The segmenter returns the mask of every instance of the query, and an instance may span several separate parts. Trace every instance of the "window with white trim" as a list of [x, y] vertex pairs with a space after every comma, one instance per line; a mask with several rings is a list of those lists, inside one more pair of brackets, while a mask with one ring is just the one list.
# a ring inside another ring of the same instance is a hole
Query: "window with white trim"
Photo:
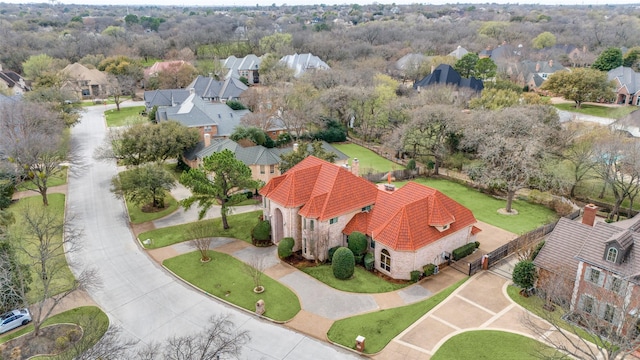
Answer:
[[592, 267], [588, 267], [586, 271], [585, 276], [585, 280], [590, 282], [598, 286], [602, 286], [604, 282], [604, 274], [598, 269]]
[[380, 268], [384, 270], [390, 272], [391, 266], [391, 259], [390, 254], [386, 249], [382, 249], [384, 250], [381, 250], [380, 259]]
[[615, 263], [617, 259], [618, 254], [618, 250], [616, 248], [612, 247], [610, 247], [607, 252], [606, 260], [610, 262], [611, 262]]
[[260, 174], [265, 174], [265, 165], [260, 165]]
[[270, 174], [274, 174], [275, 172], [275, 165], [271, 164], [273, 165], [270, 165]]
[[607, 288], [612, 291], [618, 293], [623, 289], [623, 279], [620, 278], [609, 274], [608, 279], [608, 284]]
[[593, 297], [586, 295], [582, 295], [582, 299], [581, 300], [582, 304], [581, 309], [586, 313], [592, 314], [594, 310], [595, 306], [595, 301]]
[[338, 222], [338, 217], [334, 217], [336, 218], [331, 218], [329, 222], [330, 224], [334, 224]]

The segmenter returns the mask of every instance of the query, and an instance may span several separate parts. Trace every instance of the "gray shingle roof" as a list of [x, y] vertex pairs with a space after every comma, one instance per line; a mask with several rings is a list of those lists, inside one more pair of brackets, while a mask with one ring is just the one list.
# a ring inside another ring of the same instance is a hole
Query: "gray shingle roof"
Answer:
[[192, 83], [187, 86], [187, 90], [193, 88], [197, 95], [205, 99], [215, 99], [226, 100], [239, 98], [242, 93], [248, 89], [248, 87], [238, 79], [233, 77], [230, 77], [223, 81], [217, 80], [211, 77], [198, 76]]
[[144, 96], [145, 106], [149, 109], [154, 106], [163, 107], [170, 106], [174, 106], [182, 103], [190, 94], [188, 90], [180, 89], [168, 89], [164, 90], [145, 91]]
[[221, 60], [223, 67], [227, 68], [228, 72], [226, 78], [234, 77], [239, 78], [240, 77], [239, 72], [241, 70], [259, 70], [260, 64], [262, 59], [254, 54], [250, 54], [242, 58], [236, 58], [235, 56], [231, 56], [224, 60]]
[[590, 226], [574, 221], [565, 218], [561, 218], [550, 235], [546, 240], [544, 245], [535, 259], [534, 264], [539, 267], [554, 273], [559, 273], [563, 277], [569, 279], [575, 278], [579, 261], [575, 257], [578, 251], [591, 230]]
[[483, 82], [473, 77], [469, 78], [462, 78], [450, 65], [444, 64], [440, 64], [433, 72], [421, 80], [414, 83], [414, 89], [423, 88], [430, 85], [443, 84], [441, 85], [447, 84], [465, 87], [468, 87], [476, 91], [481, 91], [484, 87]]
[[626, 86], [627, 90], [630, 94], [634, 94], [640, 90], [640, 73], [636, 73], [632, 68], [620, 66], [620, 67], [613, 69], [608, 72], [608, 80], [617, 80], [623, 85], [621, 86]]

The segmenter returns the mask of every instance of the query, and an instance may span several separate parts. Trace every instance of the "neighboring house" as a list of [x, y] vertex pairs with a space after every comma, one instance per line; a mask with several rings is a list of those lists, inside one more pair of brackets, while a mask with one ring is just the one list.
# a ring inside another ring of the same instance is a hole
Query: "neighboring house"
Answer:
[[454, 51], [448, 54], [448, 56], [452, 56], [459, 60], [460, 59], [465, 55], [469, 53], [466, 49], [460, 46], [458, 46]]
[[420, 53], [411, 53], [406, 55], [405, 55], [396, 61], [394, 65], [395, 69], [403, 79], [409, 76], [413, 76], [418, 73], [418, 71], [423, 63], [430, 58]]
[[608, 80], [615, 82], [616, 104], [634, 105], [636, 106], [640, 105], [640, 73], [635, 72], [632, 68], [620, 66], [608, 72]]
[[[279, 167], [281, 160], [281, 155], [294, 151], [297, 145], [285, 148], [269, 148], [259, 145], [253, 145], [245, 146], [229, 139], [215, 139], [205, 136], [205, 140], [197, 145], [196, 147], [185, 154], [185, 161], [189, 166], [194, 168], [199, 166], [202, 162], [204, 158], [213, 154], [227, 149], [234, 153], [235, 157], [246, 165], [251, 169], [253, 179], [261, 181], [266, 184], [273, 178], [281, 175]], [[341, 166], [347, 165], [348, 156], [338, 150], [327, 142], [322, 141], [322, 146], [325, 151], [332, 152], [337, 155], [336, 159], [334, 163]]]
[[640, 110], [636, 110], [631, 113], [615, 121], [614, 123], [610, 124], [611, 128], [617, 131], [624, 131], [628, 132], [631, 136], [636, 137], [640, 137]]
[[246, 78], [249, 84], [255, 84], [259, 83], [259, 69], [261, 61], [261, 58], [253, 54], [251, 54], [241, 58], [236, 58], [235, 56], [231, 56], [226, 59], [221, 61], [222, 65], [227, 71], [225, 78], [234, 78], [238, 79], [242, 77]]
[[229, 137], [240, 123], [242, 117], [249, 113], [249, 110], [234, 110], [225, 104], [219, 103], [212, 103], [205, 100], [196, 95], [194, 91], [190, 90], [190, 95], [178, 106], [158, 108], [156, 115], [157, 122], [172, 120], [176, 121], [188, 127], [197, 128], [200, 133], [200, 141], [204, 141], [206, 133], [212, 138], [224, 138]]
[[299, 54], [295, 53], [294, 55], [287, 55], [281, 58], [279, 62], [294, 70], [294, 77], [298, 78], [306, 72], [310, 71], [323, 70], [329, 70], [330, 68], [327, 64], [318, 57], [310, 53], [304, 54]]
[[412, 182], [396, 190], [390, 185], [382, 189], [353, 173], [358, 173], [358, 161], [354, 158], [352, 170], [309, 156], [284, 174], [274, 178], [259, 191], [264, 197], [264, 217], [271, 222], [274, 244], [286, 237], [292, 237], [295, 241], [294, 252], [299, 250], [306, 259], [326, 260], [329, 248], [347, 245], [348, 235], [355, 231], [365, 233], [369, 240], [369, 251], [375, 254], [375, 269], [395, 279], [410, 279], [410, 272], [414, 270], [422, 271], [423, 266], [430, 263], [438, 265], [456, 248], [475, 240], [474, 235], [480, 230], [473, 225], [477, 222], [471, 211], [434, 189]]
[[30, 82], [26, 81], [22, 76], [13, 71], [7, 70], [2, 70], [2, 67], [0, 65], [0, 89], [6, 90], [7, 95], [21, 95], [26, 92], [31, 90]]
[[550, 284], [563, 285], [557, 291], [573, 311], [582, 313], [595, 319], [616, 325], [623, 332], [627, 331], [629, 316], [637, 321], [637, 313], [640, 307], [640, 217], [614, 223], [596, 221], [597, 207], [590, 204], [585, 207], [582, 224], [561, 218], [534, 261], [539, 270], [539, 285], [548, 289]]
[[158, 75], [158, 73], [171, 69], [178, 69], [185, 64], [190, 64], [183, 60], [176, 60], [172, 61], [155, 62], [151, 67], [144, 69], [144, 78], [154, 77]]
[[90, 69], [79, 63], [75, 63], [67, 66], [61, 71], [64, 81], [61, 88], [74, 92], [80, 99], [106, 97], [108, 94], [107, 90], [108, 78], [106, 74], [96, 69]]
[[457, 71], [453, 69], [450, 65], [445, 64], [441, 64], [435, 68], [433, 72], [421, 80], [414, 83], [414, 89], [420, 91], [420, 89], [433, 85], [442, 85], [440, 84], [454, 85], [458, 87], [466, 87], [478, 92], [483, 90], [484, 86], [482, 81], [473, 77], [469, 78], [462, 78]]
[[210, 77], [199, 76], [188, 85], [186, 89], [172, 89], [145, 91], [144, 95], [145, 105], [148, 112], [153, 106], [164, 107], [178, 106], [188, 98], [191, 93], [192, 88], [196, 95], [204, 100], [212, 102], [225, 102], [229, 100], [238, 100], [240, 96], [248, 87], [238, 79], [234, 78], [228, 78], [224, 81], [220, 81]]
[[567, 69], [559, 63], [552, 60], [547, 61], [522, 61], [522, 67], [525, 80], [524, 83], [528, 86], [530, 90], [538, 90], [542, 84], [549, 76], [558, 71], [564, 71]]

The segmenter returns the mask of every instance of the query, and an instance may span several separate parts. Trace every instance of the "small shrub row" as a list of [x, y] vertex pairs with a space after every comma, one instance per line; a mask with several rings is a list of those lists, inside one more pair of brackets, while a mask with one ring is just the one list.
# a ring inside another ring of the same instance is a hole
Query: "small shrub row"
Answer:
[[474, 252], [474, 250], [477, 248], [476, 243], [478, 242], [472, 242], [474, 243], [469, 243], [462, 246], [454, 250], [453, 249], [452, 256], [454, 261], [460, 260], [461, 259], [469, 255]]
[[435, 272], [436, 265], [435, 265], [431, 263], [424, 266], [423, 267], [423, 273], [425, 277], [427, 277], [433, 275]]
[[410, 281], [413, 283], [415, 283], [419, 281], [422, 275], [422, 272], [417, 270], [415, 270], [410, 272]]
[[366, 270], [371, 271], [374, 269], [375, 260], [374, 255], [373, 253], [368, 253], [364, 255], [364, 266]]

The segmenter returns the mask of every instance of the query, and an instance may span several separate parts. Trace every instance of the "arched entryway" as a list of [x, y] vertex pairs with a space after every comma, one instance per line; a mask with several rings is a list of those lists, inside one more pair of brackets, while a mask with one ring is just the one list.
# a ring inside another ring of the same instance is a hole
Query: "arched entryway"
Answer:
[[274, 214], [273, 222], [272, 225], [273, 229], [272, 238], [273, 243], [276, 244], [284, 237], [283, 226], [283, 217], [282, 213], [280, 209], [276, 208]]

